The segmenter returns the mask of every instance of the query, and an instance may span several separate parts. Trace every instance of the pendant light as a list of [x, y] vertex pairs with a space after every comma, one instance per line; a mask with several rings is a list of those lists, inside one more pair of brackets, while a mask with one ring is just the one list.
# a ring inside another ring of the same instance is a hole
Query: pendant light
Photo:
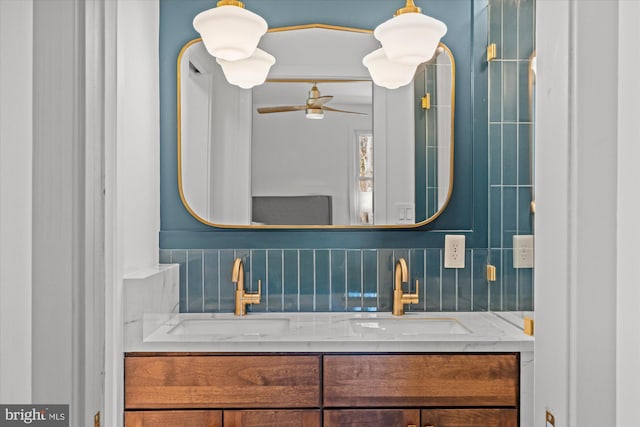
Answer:
[[384, 87], [388, 89], [395, 89], [408, 84], [412, 81], [417, 68], [417, 64], [407, 64], [399, 62], [390, 61], [386, 55], [384, 49], [380, 48], [365, 56], [362, 62], [368, 69], [373, 81], [376, 85]]
[[202, 12], [195, 17], [193, 23], [194, 28], [200, 33], [204, 44], [208, 52], [213, 56], [229, 61], [234, 61], [248, 58], [254, 53], [260, 39], [266, 32], [268, 27], [266, 21], [258, 15], [245, 9], [242, 1], [232, 0], [219, 0], [216, 8]]
[[244, 89], [249, 89], [257, 85], [264, 83], [271, 67], [275, 62], [275, 58], [263, 50], [256, 48], [252, 56], [248, 58], [234, 61], [230, 61], [219, 58], [216, 58], [217, 63], [221, 65], [225, 76], [229, 83], [240, 87]]
[[421, 9], [415, 5], [413, 0], [407, 0], [405, 7], [396, 11], [394, 17], [379, 25], [374, 31], [374, 37], [380, 41], [387, 58], [391, 61], [415, 65], [428, 61], [434, 54], [440, 40], [447, 30], [446, 24], [436, 19], [422, 14]]

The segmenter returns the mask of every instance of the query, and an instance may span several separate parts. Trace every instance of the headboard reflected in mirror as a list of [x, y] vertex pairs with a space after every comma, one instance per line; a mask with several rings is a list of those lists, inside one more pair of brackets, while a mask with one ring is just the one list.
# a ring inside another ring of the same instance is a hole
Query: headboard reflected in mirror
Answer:
[[[263, 38], [259, 46], [277, 57], [266, 83], [247, 90], [228, 84], [216, 60], [207, 53], [200, 39], [192, 40], [183, 47], [178, 58], [178, 181], [181, 198], [188, 211], [201, 222], [212, 226], [228, 228], [405, 228], [425, 225], [443, 212], [450, 198], [453, 182], [453, 129], [455, 86], [455, 65], [452, 53], [442, 42], [432, 59], [418, 67], [414, 82], [391, 91], [374, 85], [362, 61], [363, 56], [379, 46], [369, 30], [317, 25], [271, 29]], [[322, 99], [322, 108], [310, 112], [307, 102], [311, 99]]]

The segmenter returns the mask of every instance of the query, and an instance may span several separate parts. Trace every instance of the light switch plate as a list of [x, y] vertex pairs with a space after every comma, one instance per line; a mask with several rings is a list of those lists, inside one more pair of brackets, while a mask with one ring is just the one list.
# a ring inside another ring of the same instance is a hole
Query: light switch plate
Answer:
[[415, 207], [413, 203], [396, 203], [395, 205], [397, 217], [396, 219], [396, 223], [401, 224], [415, 224], [414, 213]]
[[534, 248], [533, 235], [513, 235], [513, 267], [517, 269], [520, 268], [533, 268], [534, 264]]
[[445, 235], [445, 243], [444, 266], [446, 268], [465, 268], [465, 235]]

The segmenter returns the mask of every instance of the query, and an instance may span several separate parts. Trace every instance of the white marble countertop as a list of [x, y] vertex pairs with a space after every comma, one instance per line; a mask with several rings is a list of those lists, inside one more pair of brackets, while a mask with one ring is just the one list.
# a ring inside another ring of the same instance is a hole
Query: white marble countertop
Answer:
[[518, 352], [533, 351], [533, 338], [526, 335], [521, 330], [492, 313], [408, 313], [399, 318], [388, 313], [274, 313], [252, 314], [240, 317], [225, 313], [217, 314], [147, 314], [143, 316], [142, 340], [127, 340], [126, 351], [131, 352], [365, 352]]
[[159, 268], [126, 277], [124, 291], [124, 352], [466, 352], [533, 352], [533, 337], [524, 334], [518, 323], [490, 312], [464, 312], [434, 313], [410, 312], [398, 318], [387, 312], [375, 313], [341, 312], [319, 313], [251, 313], [242, 317], [230, 313], [188, 314], [178, 313], [179, 285], [177, 265], [164, 265]]

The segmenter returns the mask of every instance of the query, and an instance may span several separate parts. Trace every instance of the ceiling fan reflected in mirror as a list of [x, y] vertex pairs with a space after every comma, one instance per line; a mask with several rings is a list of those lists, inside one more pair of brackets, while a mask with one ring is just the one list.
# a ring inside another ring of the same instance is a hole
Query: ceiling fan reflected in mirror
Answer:
[[333, 96], [321, 96], [321, 95], [316, 83], [314, 83], [311, 89], [308, 93], [308, 97], [305, 105], [274, 106], [276, 107], [261, 107], [257, 108], [257, 113], [262, 114], [287, 112], [300, 111], [305, 111], [306, 118], [311, 119], [324, 119], [324, 111], [363, 115], [367, 115], [366, 113], [337, 109], [324, 105], [333, 99]]

